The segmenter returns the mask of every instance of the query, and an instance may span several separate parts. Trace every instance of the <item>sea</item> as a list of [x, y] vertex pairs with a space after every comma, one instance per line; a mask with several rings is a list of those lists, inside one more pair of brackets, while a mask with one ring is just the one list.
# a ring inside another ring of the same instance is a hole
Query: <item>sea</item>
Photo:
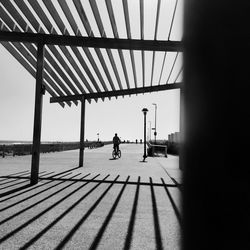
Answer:
[[[0, 140], [0, 145], [4, 145], [19, 144], [30, 144], [34, 143], [32, 141], [20, 140]], [[43, 141], [40, 143], [44, 144], [55, 143], [53, 144], [59, 143], [63, 143], [60, 141]]]
[[30, 144], [33, 142], [31, 141], [27, 141], [13, 140], [0, 140], [0, 145], [3, 144], [7, 145], [14, 144]]

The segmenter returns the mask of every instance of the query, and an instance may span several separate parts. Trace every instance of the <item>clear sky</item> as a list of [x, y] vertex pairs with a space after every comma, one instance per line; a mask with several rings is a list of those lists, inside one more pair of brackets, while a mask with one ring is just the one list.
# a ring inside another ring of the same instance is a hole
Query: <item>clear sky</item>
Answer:
[[[154, 127], [155, 118], [154, 107], [151, 103], [157, 103], [157, 126], [158, 138], [167, 139], [168, 134], [179, 131], [179, 90], [168, 90], [162, 92], [126, 97], [113, 98], [109, 100], [94, 102], [90, 104], [86, 101], [86, 109], [85, 138], [89, 140], [96, 140], [99, 132], [101, 140], [110, 140], [116, 132], [122, 139], [131, 140], [139, 139], [143, 138], [143, 115], [141, 111], [145, 106], [149, 111], [147, 117], [147, 121], [152, 121], [150, 126]], [[35, 91], [35, 79], [0, 45], [0, 70], [1, 74], [0, 83], [1, 88], [0, 95], [0, 140], [32, 140], [33, 132], [34, 99]], [[76, 105], [62, 107], [57, 103], [50, 104], [49, 101], [50, 96], [47, 92], [44, 97], [43, 106], [42, 141], [75, 141], [79, 140], [80, 128], [80, 102], [77, 107]], [[149, 122], [147, 122], [147, 126], [149, 127]]]

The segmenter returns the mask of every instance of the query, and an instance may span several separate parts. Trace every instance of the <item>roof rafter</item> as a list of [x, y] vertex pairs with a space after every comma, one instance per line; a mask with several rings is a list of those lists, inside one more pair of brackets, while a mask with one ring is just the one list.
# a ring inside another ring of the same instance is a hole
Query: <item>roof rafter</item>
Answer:
[[174, 81], [174, 84], [178, 79], [183, 70], [183, 65], [179, 70], [179, 71]]
[[[68, 21], [72, 29], [76, 36], [81, 36], [81, 33], [71, 12], [65, 0], [58, 1], [58, 2]], [[82, 48], [88, 59], [98, 77], [101, 82], [105, 82], [104, 81], [100, 72], [91, 53], [90, 54], [89, 48], [83, 47]], [[78, 56], [78, 59], [79, 61], [83, 67], [89, 78], [97, 91], [100, 91], [100, 89], [97, 83], [87, 65], [85, 61]]]
[[[128, 4], [127, 0], [123, 0], [123, 6], [125, 19], [127, 34], [128, 39], [131, 39], [131, 35], [130, 22], [128, 6]], [[130, 50], [130, 56], [132, 67], [134, 79], [135, 87], [137, 87], [137, 80], [136, 69], [135, 65], [134, 54], [133, 50]]]
[[[158, 0], [157, 7], [156, 21], [155, 28], [154, 40], [158, 39], [157, 38], [158, 27], [160, 12], [161, 0]], [[154, 72], [155, 58], [155, 51], [153, 51], [152, 67], [151, 72], [151, 85], [152, 87], [153, 79]]]
[[[58, 27], [62, 33], [63, 34], [69, 35], [69, 33], [61, 18], [51, 1], [52, 0], [43, 0], [44, 4], [48, 10], [55, 21]], [[72, 57], [68, 57], [68, 59], [77, 73], [80, 78], [83, 82], [90, 93], [94, 92], [93, 91], [88, 81], [75, 61], [74, 61]], [[84, 60], [83, 59], [80, 54], [79, 50], [77, 47], [73, 47], [71, 48], [75, 55], [78, 59], [80, 62]], [[74, 74], [71, 77], [74, 82], [76, 83], [78, 87], [81, 91], [83, 93], [85, 92], [81, 85], [76, 78]]]
[[[42, 8], [39, 4], [37, 0], [28, 0], [29, 3], [32, 7], [36, 13], [42, 21], [48, 31], [53, 31], [56, 35], [57, 33], [55, 29], [51, 23], [49, 19]], [[64, 46], [59, 46], [60, 50], [63, 52], [67, 59], [70, 63], [74, 64], [75, 62], [73, 58], [68, 50], [69, 49]], [[67, 82], [71, 89], [75, 94], [79, 93], [79, 89], [78, 91], [72, 81], [68, 78], [63, 75], [65, 77], [63, 78], [65, 82]], [[80, 88], [81, 93], [85, 93], [85, 92], [80, 83], [78, 81], [76, 82], [75, 83], [78, 88]], [[58, 51], [57, 56], [58, 57], [60, 58], [60, 54]], [[55, 65], [57, 64], [53, 64], [53, 66]], [[61, 60], [65, 61], [62, 59], [61, 59]], [[76, 63], [75, 65], [77, 66]]]
[[38, 41], [42, 41], [48, 45], [55, 45], [74, 46], [81, 47], [104, 48], [118, 49], [133, 50], [158, 51], [173, 51], [171, 52], [183, 51], [183, 46], [182, 42], [178, 41], [168, 41], [131, 39], [102, 38], [91, 37], [75, 36], [60, 35], [50, 34], [43, 34], [22, 32], [18, 32], [0, 31], [0, 41], [21, 42], [38, 43]]
[[178, 89], [182, 88], [182, 83], [173, 83], [169, 84], [165, 84], [154, 86], [135, 88], [133, 88], [121, 90], [112, 91], [95, 93], [76, 95], [60, 97], [51, 97], [50, 99], [50, 103], [54, 103], [59, 102], [77, 100], [81, 100], [84, 98], [90, 99], [95, 98], [110, 97], [114, 97], [127, 95], [147, 93], [157, 91], [161, 91], [173, 89]]
[[[35, 62], [36, 54], [36, 48], [33, 44], [27, 43], [22, 44], [16, 43], [14, 45], [17, 49], [31, 65], [35, 68], [36, 68], [36, 60]], [[70, 95], [72, 94], [61, 81], [54, 72], [50, 66], [45, 60], [44, 67], [45, 71], [44, 74], [45, 79], [49, 82], [51, 86], [53, 86], [57, 93], [61, 95], [65, 95], [54, 85], [56, 85], [49, 75], [49, 72], [56, 81], [60, 87], [64, 90], [66, 94]], [[5, 17], [6, 24], [9, 28], [13, 27], [14, 23], [9, 16], [1, 6], [0, 7], [0, 13], [2, 17]], [[8, 28], [3, 26], [2, 25], [2, 29], [6, 30]], [[20, 28], [16, 27], [17, 31], [18, 30]], [[77, 105], [77, 102], [74, 103]], [[45, 72], [47, 71], [48, 73]]]
[[[34, 29], [38, 32], [40, 32], [45, 33], [45, 32], [40, 26], [38, 22], [30, 10], [27, 6], [23, 1], [15, 0], [14, 0], [17, 5], [32, 25]], [[72, 79], [72, 80], [76, 82], [74, 78], [74, 74], [72, 72], [69, 68], [67, 64], [68, 63], [65, 63], [63, 59], [55, 47], [50, 45], [51, 46], [48, 46], [49, 49], [52, 53], [59, 61], [62, 65], [65, 70], [69, 75]], [[68, 90], [64, 84], [62, 85], [56, 78], [56, 79], [55, 79], [61, 88], [68, 94]], [[54, 59], [47, 53], [46, 55], [50, 60], [52, 63]]]
[[[106, 36], [104, 28], [100, 15], [97, 5], [95, 1], [96, 0], [93, 0], [89, 1], [93, 13], [99, 30], [100, 36], [106, 38]], [[103, 58], [103, 57], [98, 58], [101, 60], [102, 66], [106, 75], [111, 86], [112, 90], [115, 90], [115, 87], [112, 79], [107, 66]], [[110, 61], [113, 69], [114, 71], [117, 70], [114, 60], [113, 56], [110, 49], [106, 49], [106, 51], [108, 55]]]
[[[4, 3], [4, 7], [8, 10], [14, 20], [18, 21], [19, 24], [23, 31], [24, 30], [28, 27], [28, 31], [32, 31], [31, 30], [26, 22], [21, 16], [10, 2], [5, 1]], [[49, 63], [57, 70], [59, 74], [72, 90], [73, 93], [79, 93], [71, 82], [66, 75], [61, 69], [50, 54], [46, 53], [45, 59], [47, 57]], [[50, 65], [45, 61], [44, 67], [51, 75], [63, 90], [64, 90], [66, 94], [71, 94], [71, 93], [64, 84], [56, 75]], [[6, 23], [9, 27], [10, 28], [15, 24], [7, 13], [1, 8], [1, 16], [2, 16], [6, 17], [4, 18]], [[36, 59], [36, 47], [32, 44], [24, 44], [24, 45], [32, 54]], [[16, 26], [15, 30], [21, 32], [21, 30], [17, 27]], [[67, 64], [63, 62], [66, 66]], [[74, 103], [77, 105], [77, 102]]]
[[[38, 44], [44, 46], [44, 75], [43, 84], [50, 95], [61, 100], [60, 105], [71, 105], [72, 101], [77, 105], [78, 97], [82, 96], [88, 101], [108, 98], [150, 92], [176, 88], [176, 81], [181, 81], [183, 68], [181, 55], [183, 50], [183, 45], [181, 37], [178, 41], [169, 40], [174, 35], [179, 37], [176, 12], [180, 4], [178, 0], [174, 0], [170, 15], [163, 16], [162, 0], [156, 0], [154, 10], [146, 0], [138, 0], [135, 5], [127, 0], [119, 0], [119, 4], [112, 0], [105, 0], [105, 3], [94, 0], [74, 0], [70, 2], [66, 0], [27, 0], [23, 1], [14, 0], [0, 2], [0, 41], [4, 46], [31, 75], [35, 76]], [[153, 30], [145, 26], [145, 17], [148, 13], [153, 16], [155, 22]], [[162, 65], [160, 65], [160, 78], [156, 82], [155, 75], [159, 71], [155, 68], [158, 64], [161, 53], [155, 53], [158, 51], [165, 52]], [[163, 37], [163, 29], [157, 29], [163, 26], [165, 18], [169, 25], [166, 30], [168, 34], [166, 40], [157, 40], [157, 37]], [[152, 64], [147, 74], [147, 51], [152, 51]], [[155, 40], [145, 40], [145, 31], [150, 31]], [[166, 60], [170, 52], [174, 52], [175, 58], [173, 62]], [[121, 39], [119, 35], [124, 25], [126, 36]], [[161, 77], [167, 78], [166, 84], [161, 83]], [[138, 39], [132, 39], [132, 35], [139, 35]], [[112, 27], [113, 35], [109, 33], [109, 27]], [[135, 65], [138, 59], [142, 65]], [[168, 75], [165, 76], [166, 62]], [[121, 17], [124, 24], [119, 22]], [[139, 77], [141, 83], [136, 82]], [[136, 50], [140, 52], [137, 55]], [[148, 79], [148, 73], [151, 74]], [[70, 100], [73, 95], [74, 99]]]
[[[119, 36], [116, 23], [114, 14], [112, 4], [110, 0], [106, 0], [105, 3], [106, 1], [106, 5], [108, 12], [109, 18], [110, 20], [113, 33], [113, 34], [115, 38], [119, 38]], [[119, 74], [117, 69], [116, 68], [114, 72], [116, 77], [120, 90], [121, 89], [123, 89], [120, 78]], [[121, 55], [119, 52], [120, 59], [121, 61]]]
[[[95, 0], [91, 0], [89, 1], [93, 12], [94, 16], [96, 20], [99, 31], [102, 37], [106, 38], [106, 36], [104, 28], [97, 5]], [[126, 81], [128, 87], [129, 89], [129, 84], [126, 67], [124, 60], [123, 55], [121, 50], [118, 50], [118, 52], [120, 56], [124, 73]], [[114, 72], [118, 70], [117, 69], [112, 53], [110, 49], [106, 49], [107, 53], [111, 63], [112, 67], [114, 71]], [[107, 74], [109, 80], [111, 78], [109, 74]], [[106, 67], [106, 65], [104, 62], [103, 66]], [[112, 82], [112, 78], [111, 81], [112, 85], [113, 84]], [[114, 91], [114, 88], [113, 89]]]
[[[140, 0], [140, 20], [141, 36], [141, 40], [144, 40], [144, 1], [142, 0]], [[144, 49], [141, 50], [142, 62], [142, 78], [143, 88], [145, 85], [145, 54]]]
[[169, 75], [167, 79], [167, 84], [172, 74], [172, 72], [176, 63], [179, 53], [177, 52], [175, 56], [175, 58], [170, 71]]
[[[92, 37], [94, 36], [92, 31], [91, 26], [88, 19], [84, 9], [80, 1], [78, 0], [73, 0], [74, 3], [77, 11], [82, 22], [87, 33], [90, 37]], [[100, 61], [106, 75], [108, 73], [105, 67], [106, 66], [105, 61], [101, 52], [100, 48], [98, 47], [94, 48], [94, 49]], [[102, 77], [100, 79], [99, 77], [102, 86], [105, 91], [108, 91], [107, 87], [105, 83], [105, 82]]]

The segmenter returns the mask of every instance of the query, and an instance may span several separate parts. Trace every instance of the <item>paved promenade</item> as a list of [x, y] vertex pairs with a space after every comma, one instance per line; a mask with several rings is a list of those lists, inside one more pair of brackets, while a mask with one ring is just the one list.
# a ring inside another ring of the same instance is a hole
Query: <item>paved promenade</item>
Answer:
[[181, 216], [180, 212], [181, 178], [181, 173], [178, 167], [178, 157], [174, 156], [148, 158], [142, 163], [143, 145], [127, 144], [121, 144], [122, 158], [113, 160], [111, 156], [112, 146], [108, 145], [97, 149], [85, 149], [84, 167], [78, 169], [78, 151], [70, 151], [54, 153], [41, 154], [40, 171], [40, 179], [38, 184], [30, 187], [28, 178], [30, 174], [31, 156], [12, 156], [0, 159], [0, 249], [119, 249], [180, 249], [180, 234]]

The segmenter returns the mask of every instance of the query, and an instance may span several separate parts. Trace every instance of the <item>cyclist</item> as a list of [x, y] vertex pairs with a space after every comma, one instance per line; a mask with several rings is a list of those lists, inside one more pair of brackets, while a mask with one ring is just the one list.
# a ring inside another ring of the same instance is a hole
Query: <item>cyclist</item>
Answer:
[[116, 153], [117, 152], [119, 151], [119, 145], [121, 142], [120, 138], [116, 135], [118, 134], [116, 132], [115, 135], [113, 138], [113, 147]]

